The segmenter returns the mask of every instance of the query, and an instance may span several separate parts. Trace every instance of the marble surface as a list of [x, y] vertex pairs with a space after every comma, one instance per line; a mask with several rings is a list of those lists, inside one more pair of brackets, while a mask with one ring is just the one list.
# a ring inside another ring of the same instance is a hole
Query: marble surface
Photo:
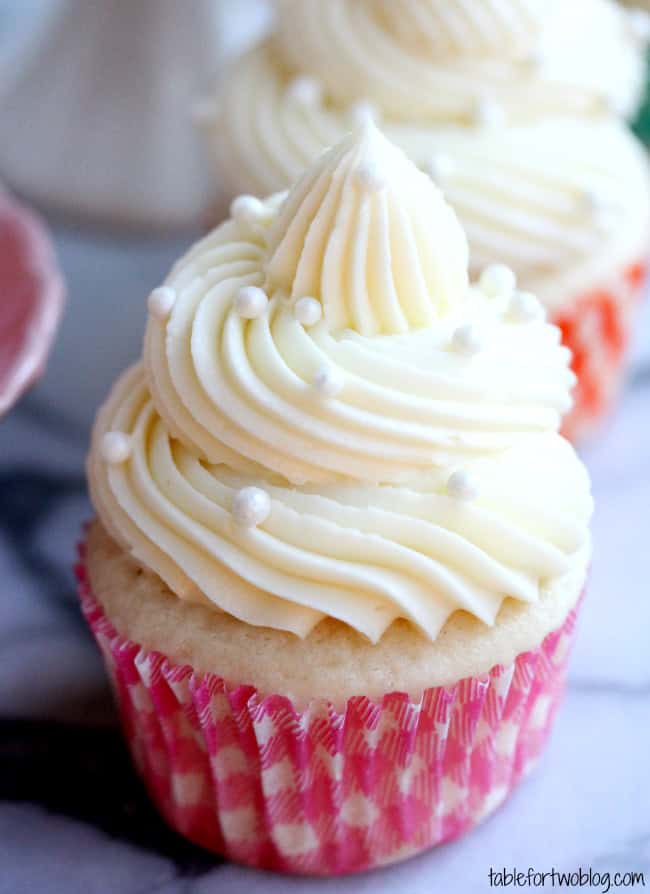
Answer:
[[143, 894], [147, 892], [306, 892], [320, 890], [390, 892], [400, 886], [411, 894], [436, 890], [468, 893], [489, 890], [489, 868], [573, 869], [591, 866], [596, 872], [644, 870], [650, 884], [650, 552], [648, 541], [650, 489], [650, 302], [645, 305], [638, 329], [630, 382], [619, 411], [597, 441], [583, 450], [594, 479], [596, 559], [571, 666], [569, 688], [550, 746], [536, 772], [494, 817], [468, 837], [391, 869], [350, 879], [321, 882], [256, 873], [220, 861], [183, 843], [158, 821], [131, 770], [119, 736], [102, 666], [78, 612], [71, 566], [81, 524], [90, 511], [84, 485], [83, 464], [92, 412], [117, 370], [139, 353], [145, 297], [184, 245], [181, 241], [147, 242], [91, 236], [55, 227], [56, 241], [70, 287], [70, 303], [46, 379], [0, 425], [0, 578], [5, 589], [0, 604], [0, 892], [49, 891]]

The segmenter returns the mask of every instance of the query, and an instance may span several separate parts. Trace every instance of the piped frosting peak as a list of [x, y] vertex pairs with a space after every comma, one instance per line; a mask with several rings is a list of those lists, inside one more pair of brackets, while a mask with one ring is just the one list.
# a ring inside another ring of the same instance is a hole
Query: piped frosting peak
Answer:
[[464, 233], [438, 187], [379, 132], [372, 122], [365, 122], [341, 143], [323, 154], [291, 189], [270, 232], [266, 270], [270, 290], [280, 289], [296, 300], [308, 295], [320, 299], [330, 332], [351, 329], [362, 335], [396, 334], [428, 326], [460, 304], [467, 290], [468, 247]]
[[396, 618], [406, 618], [432, 641], [453, 612], [463, 610], [492, 625], [505, 598], [534, 603], [548, 583], [571, 571], [576, 554], [585, 555], [591, 501], [587, 476], [571, 446], [558, 433], [561, 415], [570, 404], [569, 354], [533, 296], [517, 291], [514, 274], [500, 265], [485, 271], [477, 286], [467, 288], [467, 248], [459, 225], [437, 188], [368, 124], [319, 159], [287, 196], [260, 200], [243, 197], [232, 203], [232, 217], [196, 245], [151, 295], [143, 360], [118, 381], [97, 419], [88, 466], [93, 501], [109, 533], [147, 567], [155, 571], [179, 598], [211, 604], [244, 622], [307, 635], [324, 617], [335, 618], [375, 642]]

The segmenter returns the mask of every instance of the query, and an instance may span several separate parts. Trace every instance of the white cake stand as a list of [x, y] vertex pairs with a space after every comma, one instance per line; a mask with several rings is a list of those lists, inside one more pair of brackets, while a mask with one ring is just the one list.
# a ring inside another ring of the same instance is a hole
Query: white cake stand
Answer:
[[192, 120], [192, 104], [233, 53], [258, 36], [268, 16], [264, 0], [192, 0], [188, 3], [171, 0], [53, 0], [32, 17], [33, 30], [25, 39], [25, 28], [16, 29], [15, 47], [3, 47], [0, 83], [0, 174], [14, 189], [47, 209], [103, 224], [163, 230], [195, 225], [210, 206], [214, 189], [203, 163], [199, 138]]

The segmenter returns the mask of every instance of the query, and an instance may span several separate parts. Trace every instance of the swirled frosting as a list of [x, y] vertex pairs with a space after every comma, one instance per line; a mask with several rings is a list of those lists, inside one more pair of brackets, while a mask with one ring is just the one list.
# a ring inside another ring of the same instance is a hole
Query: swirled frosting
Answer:
[[[430, 324], [456, 302], [467, 284], [467, 245], [464, 233], [449, 206], [436, 200], [435, 189], [427, 178], [413, 176], [412, 165], [402, 153], [385, 140], [365, 140], [354, 148], [346, 140], [319, 165], [307, 171], [292, 191], [270, 232], [266, 272], [271, 289], [282, 289], [294, 299], [306, 295], [318, 297], [331, 332], [351, 327], [363, 336], [383, 332], [395, 334]], [[446, 232], [445, 243], [432, 243], [431, 232]]]
[[328, 0], [279, 0], [278, 26], [273, 46], [285, 68], [316, 78], [333, 103], [346, 104], [368, 96], [386, 115], [399, 120], [472, 120], [477, 101], [488, 95], [502, 103], [514, 117], [526, 119], [549, 111], [602, 111], [603, 100], [624, 112], [630, 112], [638, 98], [642, 73], [633, 37], [627, 38], [624, 14], [608, 0], [445, 0]]
[[608, 0], [395, 0], [279, 0], [277, 33], [235, 65], [215, 101], [219, 111], [206, 130], [225, 192], [263, 194], [285, 188], [324, 147], [338, 142], [360, 115], [374, 116], [385, 134], [440, 184], [467, 231], [473, 272], [494, 259], [511, 264], [523, 283], [551, 307], [645, 253], [649, 230], [650, 186], [644, 151], [618, 118], [633, 112], [643, 87], [643, 45], [623, 10]]
[[513, 294], [507, 276], [496, 277], [488, 295], [467, 283], [467, 248], [463, 233], [437, 187], [368, 123], [320, 158], [285, 197], [235, 202], [234, 216], [192, 249], [151, 297], [143, 360], [120, 379], [96, 419], [88, 475], [95, 507], [111, 536], [161, 577], [180, 598], [205, 602], [248, 623], [307, 635], [323, 617], [336, 618], [375, 642], [396, 618], [405, 618], [433, 640], [451, 614], [461, 609], [492, 625], [505, 598], [534, 602], [544, 584], [567, 573], [575, 556], [587, 549], [591, 501], [587, 476], [572, 448], [558, 433], [561, 416], [569, 407], [572, 379], [567, 352], [531, 295]]

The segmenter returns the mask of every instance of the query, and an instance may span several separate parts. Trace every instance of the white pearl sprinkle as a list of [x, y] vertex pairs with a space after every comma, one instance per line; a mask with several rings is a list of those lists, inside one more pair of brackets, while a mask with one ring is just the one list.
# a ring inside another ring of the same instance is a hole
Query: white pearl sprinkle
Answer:
[[300, 299], [295, 303], [293, 310], [293, 314], [296, 320], [304, 326], [309, 327], [314, 325], [319, 322], [322, 316], [322, 307], [319, 301], [312, 297], [307, 296]]
[[239, 526], [249, 528], [262, 524], [269, 517], [271, 510], [271, 500], [269, 494], [263, 489], [249, 485], [238, 491], [233, 497], [231, 509], [234, 522]]
[[210, 97], [203, 97], [195, 102], [192, 107], [191, 112], [192, 119], [197, 126], [204, 127], [210, 126], [218, 116], [218, 107], [214, 99]]
[[474, 356], [481, 350], [482, 346], [481, 338], [476, 326], [469, 324], [464, 324], [457, 328], [453, 333], [451, 342], [453, 348], [456, 352], [465, 356]]
[[593, 224], [600, 228], [608, 228], [611, 224], [611, 216], [614, 209], [601, 194], [593, 190], [587, 189], [582, 192], [578, 198], [578, 203], [583, 212], [589, 215]]
[[446, 490], [448, 495], [454, 499], [465, 501], [471, 501], [477, 498], [479, 491], [478, 483], [474, 475], [464, 470], [460, 469], [450, 475], [446, 484]]
[[109, 431], [102, 436], [101, 445], [101, 454], [103, 459], [108, 463], [113, 465], [120, 464], [126, 461], [130, 458], [132, 451], [132, 445], [131, 438], [127, 435], [118, 431]]
[[621, 117], [625, 117], [626, 113], [625, 102], [624, 98], [610, 95], [603, 95], [600, 99], [601, 108], [603, 113], [609, 115], [613, 115]]
[[369, 192], [377, 192], [386, 187], [386, 180], [379, 166], [374, 162], [368, 162], [361, 165], [355, 172], [355, 179], [359, 186]]
[[441, 152], [437, 152], [432, 155], [427, 166], [427, 172], [431, 178], [436, 184], [440, 185], [446, 180], [455, 172], [456, 166], [452, 157], [445, 153]]
[[257, 198], [251, 195], [240, 195], [233, 200], [230, 206], [230, 214], [231, 218], [241, 225], [248, 226], [252, 226], [260, 223], [267, 217], [267, 213], [263, 203]]
[[483, 127], [495, 128], [504, 125], [506, 120], [506, 113], [503, 105], [496, 100], [490, 97], [483, 97], [477, 101], [473, 111], [473, 117], [476, 124]]
[[516, 277], [514, 272], [508, 267], [502, 264], [496, 264], [488, 266], [484, 269], [479, 279], [479, 288], [487, 298], [501, 298], [512, 294], [516, 286]]
[[544, 64], [545, 56], [542, 47], [538, 46], [530, 52], [530, 53], [524, 60], [526, 66], [533, 72], [538, 72]]
[[542, 305], [534, 294], [528, 291], [516, 290], [510, 300], [508, 308], [508, 318], [512, 321], [518, 323], [527, 323], [543, 319], [545, 314]]
[[579, 196], [579, 205], [584, 212], [590, 215], [593, 221], [600, 225], [606, 225], [612, 208], [608, 204], [601, 194], [594, 190], [586, 189]]
[[267, 307], [268, 303], [268, 298], [265, 292], [261, 288], [253, 286], [245, 286], [240, 288], [234, 300], [234, 310], [240, 316], [247, 319], [255, 319], [261, 316]]
[[176, 298], [175, 290], [169, 287], [163, 286], [153, 290], [148, 297], [147, 305], [149, 313], [154, 317], [160, 320], [165, 320], [170, 314], [173, 308]]
[[317, 393], [323, 397], [330, 398], [334, 397], [342, 390], [343, 382], [341, 375], [338, 371], [330, 367], [323, 367], [316, 372], [312, 380], [312, 384]]
[[593, 214], [598, 213], [603, 207], [603, 203], [598, 193], [593, 190], [587, 189], [579, 194], [579, 202], [582, 208], [587, 212]]
[[360, 125], [368, 123], [377, 123], [379, 116], [377, 108], [371, 101], [362, 100], [353, 104], [350, 108], [350, 117], [353, 123]]
[[318, 105], [322, 98], [322, 84], [315, 78], [307, 76], [298, 76], [291, 81], [287, 88], [287, 94], [288, 98], [305, 107], [314, 107]]
[[643, 10], [637, 9], [628, 11], [628, 20], [630, 31], [634, 39], [642, 43], [650, 43], [650, 14]]

